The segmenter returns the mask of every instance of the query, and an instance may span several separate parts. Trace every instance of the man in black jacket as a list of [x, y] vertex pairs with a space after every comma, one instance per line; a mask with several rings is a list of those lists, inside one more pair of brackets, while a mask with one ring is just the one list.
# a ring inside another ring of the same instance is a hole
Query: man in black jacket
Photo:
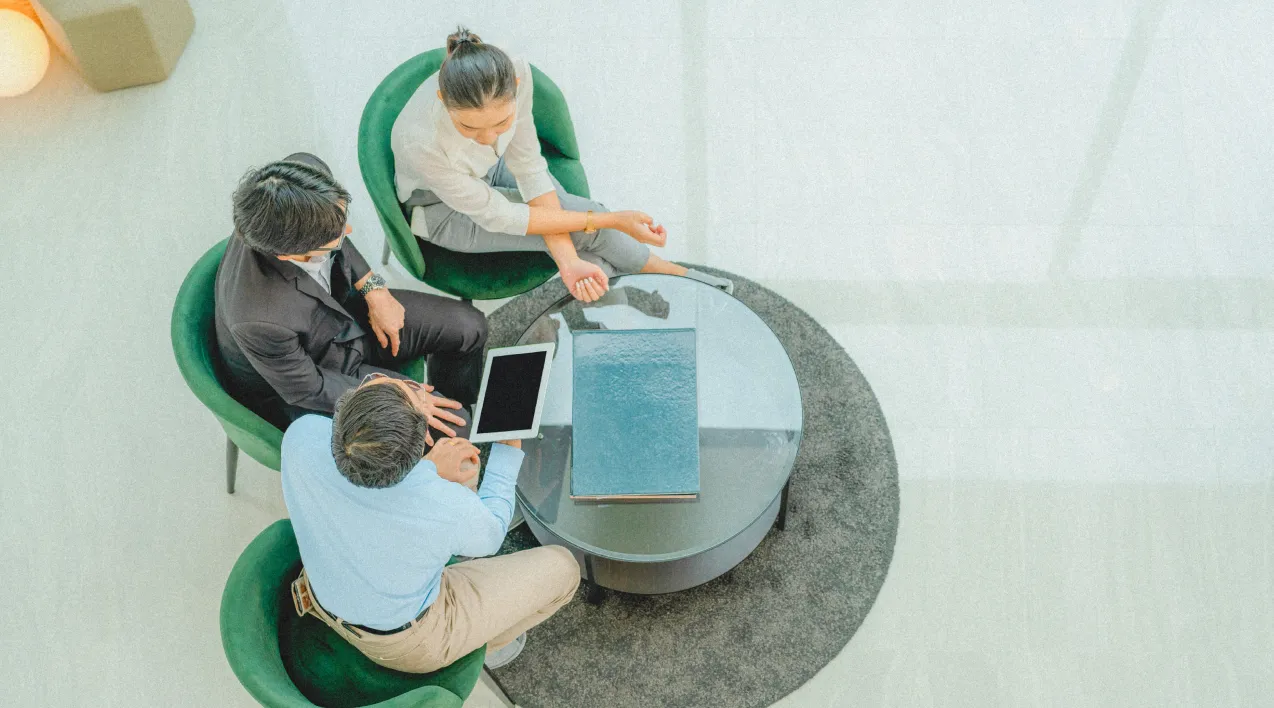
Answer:
[[233, 196], [235, 230], [221, 262], [216, 280], [215, 313], [217, 342], [229, 379], [227, 388], [241, 402], [281, 428], [309, 411], [331, 416], [337, 398], [372, 373], [407, 379], [396, 370], [415, 358], [427, 356], [428, 377], [437, 390], [429, 420], [433, 428], [453, 435], [465, 420], [451, 411], [476, 401], [487, 333], [485, 316], [468, 303], [409, 290], [389, 290], [346, 236], [352, 231], [345, 218], [350, 196], [333, 178], [327, 165], [311, 154], [298, 153], [245, 174]]

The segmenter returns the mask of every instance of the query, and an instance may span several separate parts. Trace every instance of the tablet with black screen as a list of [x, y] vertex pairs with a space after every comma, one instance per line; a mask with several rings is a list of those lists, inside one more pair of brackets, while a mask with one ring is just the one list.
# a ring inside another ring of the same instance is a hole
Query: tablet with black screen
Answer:
[[544, 403], [555, 344], [551, 343], [538, 344], [492, 349], [488, 351], [479, 395], [469, 440], [474, 443], [529, 438], [537, 435]]

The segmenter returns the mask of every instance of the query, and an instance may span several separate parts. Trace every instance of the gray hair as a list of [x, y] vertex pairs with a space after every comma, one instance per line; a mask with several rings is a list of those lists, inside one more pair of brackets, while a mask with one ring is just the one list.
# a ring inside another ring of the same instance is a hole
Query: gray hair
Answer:
[[498, 48], [481, 42], [480, 38], [461, 25], [446, 41], [447, 57], [439, 69], [439, 86], [446, 109], [481, 109], [490, 101], [511, 99], [515, 96], [516, 84], [516, 75], [514, 66], [507, 54]]
[[313, 157], [313, 163], [290, 158], [248, 171], [240, 181], [233, 195], [233, 218], [236, 231], [253, 250], [269, 255], [301, 255], [321, 247], [339, 238], [344, 230], [350, 195], [332, 176], [325, 164]]
[[390, 488], [402, 481], [421, 459], [426, 445], [427, 420], [414, 406], [406, 394], [394, 383], [363, 386], [347, 391], [336, 402], [333, 423], [332, 450], [337, 467], [345, 478], [355, 485], [366, 488]]

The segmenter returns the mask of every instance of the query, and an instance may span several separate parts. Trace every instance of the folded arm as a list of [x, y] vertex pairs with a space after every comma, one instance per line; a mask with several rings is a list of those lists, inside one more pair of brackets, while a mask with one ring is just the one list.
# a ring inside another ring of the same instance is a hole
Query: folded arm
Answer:
[[[535, 194], [542, 187], [527, 187], [523, 195], [528, 203], [513, 202], [483, 180], [464, 173], [451, 166], [444, 155], [416, 145], [403, 148], [404, 158], [419, 164], [432, 192], [450, 208], [469, 217], [477, 226], [489, 232], [522, 235], [552, 236], [585, 230], [588, 221], [586, 212], [562, 210], [550, 179], [548, 190]], [[651, 224], [650, 217], [639, 212], [599, 212], [592, 215], [592, 225], [597, 228], [613, 228], [632, 234], [642, 234], [641, 224]], [[525, 178], [518, 178], [521, 185]], [[539, 179], [533, 178], [531, 185]]]
[[[569, 230], [563, 232], [542, 234], [551, 256], [560, 268], [578, 257]], [[540, 209], [561, 211], [560, 201], [554, 189], [528, 200], [532, 216]]]

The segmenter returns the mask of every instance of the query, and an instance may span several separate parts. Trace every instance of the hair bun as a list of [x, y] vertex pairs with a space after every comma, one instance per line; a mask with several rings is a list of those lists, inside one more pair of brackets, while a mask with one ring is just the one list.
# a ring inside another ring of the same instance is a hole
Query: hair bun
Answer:
[[459, 46], [466, 44], [476, 45], [481, 44], [481, 40], [479, 36], [473, 33], [466, 27], [462, 26], [458, 26], [456, 31], [447, 37], [446, 44], [446, 50], [449, 57]]

